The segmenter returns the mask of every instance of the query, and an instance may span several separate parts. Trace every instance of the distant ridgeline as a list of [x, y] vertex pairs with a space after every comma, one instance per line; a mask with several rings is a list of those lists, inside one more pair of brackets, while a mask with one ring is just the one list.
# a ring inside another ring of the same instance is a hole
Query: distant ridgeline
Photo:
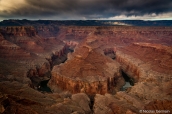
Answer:
[[21, 20], [15, 19], [12, 19], [8, 20], [4, 20], [0, 22], [0, 26], [26, 26], [31, 25], [35, 26], [42, 25], [54, 25], [54, 24], [62, 26], [62, 25], [65, 26], [172, 26], [172, 20], [166, 20], [152, 21], [136, 20], [29, 20], [25, 19]]

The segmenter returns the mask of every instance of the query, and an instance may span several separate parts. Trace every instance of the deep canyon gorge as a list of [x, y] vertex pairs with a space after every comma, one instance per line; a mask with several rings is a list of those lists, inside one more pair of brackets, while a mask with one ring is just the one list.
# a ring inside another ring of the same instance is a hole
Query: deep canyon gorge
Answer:
[[[10, 20], [3, 24], [7, 26], [0, 26], [0, 113], [7, 114], [92, 114], [139, 114], [141, 110], [167, 110], [172, 113], [172, 26], [96, 26], [85, 26], [53, 24], [53, 22], [45, 23], [31, 21], [20, 25], [17, 24], [21, 21]], [[11, 26], [6, 23], [13, 23], [18, 25]]]

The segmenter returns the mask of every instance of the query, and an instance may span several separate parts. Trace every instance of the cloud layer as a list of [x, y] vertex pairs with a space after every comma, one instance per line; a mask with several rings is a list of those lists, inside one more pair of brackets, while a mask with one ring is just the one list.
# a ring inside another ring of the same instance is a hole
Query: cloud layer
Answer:
[[127, 17], [139, 17], [146, 16], [155, 17], [161, 15], [162, 15], [171, 14], [172, 10], [172, 1], [170, 0], [18, 0], [14, 2], [14, 0], [0, 0], [0, 17], [3, 18], [19, 18], [40, 19], [101, 19], [105, 18], [105, 19], [122, 16]]

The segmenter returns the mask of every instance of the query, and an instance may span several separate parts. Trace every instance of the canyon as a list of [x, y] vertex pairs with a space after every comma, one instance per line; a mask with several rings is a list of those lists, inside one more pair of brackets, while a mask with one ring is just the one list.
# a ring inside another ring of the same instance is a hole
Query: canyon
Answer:
[[[138, 114], [140, 110], [166, 110], [172, 113], [172, 30], [172, 26], [87, 26], [83, 26], [54, 24], [50, 20], [49, 24], [43, 24], [40, 22], [29, 24], [31, 25], [3, 26], [0, 27], [0, 113], [7, 114], [5, 113], [27, 114], [31, 113], [36, 114], [57, 114], [127, 114]], [[8, 24], [11, 20], [2, 22], [0, 25]], [[10, 23], [18, 22], [14, 20]]]

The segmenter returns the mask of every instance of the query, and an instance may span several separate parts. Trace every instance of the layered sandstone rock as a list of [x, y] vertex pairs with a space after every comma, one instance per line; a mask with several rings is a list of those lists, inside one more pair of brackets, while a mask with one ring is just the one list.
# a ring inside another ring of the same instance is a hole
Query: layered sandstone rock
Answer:
[[15, 59], [13, 60], [20, 58], [21, 59], [26, 58], [30, 58], [31, 56], [32, 55], [28, 52], [24, 50], [15, 44], [11, 43], [6, 40], [4, 40], [0, 42], [1, 43], [0, 48], [0, 54], [1, 52], [0, 57], [2, 58]]
[[0, 32], [0, 57], [2, 58], [13, 59], [17, 59], [18, 57], [21, 58], [29, 58], [31, 56], [30, 53], [22, 49], [22, 48], [15, 44], [10, 42], [4, 38], [4, 37]]
[[51, 26], [45, 26], [41, 25], [39, 26], [35, 26], [35, 28], [38, 32], [38, 35], [44, 37], [48, 38], [52, 38], [57, 36], [60, 29], [59, 29], [58, 25], [53, 25], [55, 26], [49, 25]]
[[[94, 114], [107, 114], [105, 113], [110, 114], [135, 114], [139, 113], [139, 110], [137, 108], [133, 106], [132, 102], [127, 102], [126, 100], [122, 100], [120, 97], [120, 99], [112, 95], [108, 94], [102, 95], [96, 94], [94, 104]], [[136, 101], [135, 98], [133, 98], [131, 99]], [[139, 104], [141, 104], [140, 102], [139, 100]]]
[[146, 113], [171, 113], [171, 107], [172, 103], [171, 100], [155, 100], [151, 101], [148, 103], [146, 103], [137, 96], [134, 95], [129, 93], [123, 92], [117, 92], [117, 94], [115, 95], [106, 94], [104, 95], [96, 94], [94, 104], [93, 110], [94, 108], [94, 114], [106, 114], [104, 113], [113, 114], [131, 114]]
[[[171, 99], [170, 94], [171, 96], [170, 88], [168, 85], [172, 84], [171, 79], [171, 69], [170, 71], [171, 63], [171, 52], [171, 48], [166, 46], [141, 43], [137, 43], [128, 47], [119, 49], [116, 54], [117, 61], [122, 65], [122, 68], [130, 77], [134, 78], [135, 82], [137, 82], [137, 84], [133, 87], [132, 87], [131, 91], [139, 96], [144, 99], [158, 99], [156, 98], [162, 99], [166, 96], [166, 99]], [[161, 93], [160, 96], [156, 94]], [[166, 85], [164, 86], [158, 86], [160, 85]], [[132, 51], [134, 48], [135, 52]]]
[[[8, 113], [27, 114], [51, 114], [69, 114], [73, 113], [86, 114], [90, 114], [90, 110], [89, 105], [90, 102], [87, 95], [85, 94], [80, 94], [72, 95], [72, 99], [68, 98], [63, 98], [61, 97], [57, 94], [43, 94], [39, 92], [34, 90], [27, 86], [15, 81], [10, 82], [8, 81], [4, 82], [0, 82], [0, 113]], [[78, 101], [78, 98], [82, 98], [82, 101]]]
[[[139, 109], [152, 110], [158, 109], [163, 110], [171, 110], [171, 105], [172, 96], [171, 87], [172, 83], [171, 79], [171, 66], [172, 62], [171, 58], [172, 54], [171, 47], [172, 41], [171, 37], [172, 31], [171, 27], [128, 27], [124, 26], [106, 27], [92, 27], [88, 26], [84, 27], [76, 27], [72, 26], [68, 27], [63, 26], [59, 27], [55, 26], [45, 27], [41, 26], [36, 28], [36, 30], [31, 27], [9, 27], [0, 29], [0, 68], [0, 88], [2, 101], [0, 105], [0, 113], [17, 113], [24, 112], [25, 109], [30, 113], [90, 113], [90, 107], [94, 107], [93, 109], [95, 114], [113, 113], [126, 114], [139, 113]], [[73, 93], [81, 93], [74, 95], [65, 95], [70, 98], [62, 98], [61, 94], [42, 94], [30, 88], [31, 82], [27, 77], [31, 78], [33, 82], [39, 83], [44, 80], [48, 81], [52, 75], [49, 85], [54, 92], [59, 92], [59, 88], [62, 90], [67, 90]], [[134, 82], [134, 85], [123, 92], [118, 92], [125, 83], [125, 79], [121, 76], [125, 74]], [[96, 94], [95, 99], [90, 100], [93, 104], [89, 105], [90, 101], [87, 96], [80, 91], [93, 96]], [[3, 102], [6, 102], [11, 104], [6, 107]], [[115, 95], [105, 94], [106, 93], [116, 93]]]
[[90, 106], [90, 100], [88, 96], [84, 93], [79, 93], [77, 94], [73, 94], [71, 98], [71, 99], [77, 103], [81, 108], [82, 106], [82, 108], [86, 113], [90, 114], [91, 113]]
[[37, 33], [33, 26], [13, 26], [11, 27], [5, 27], [1, 30], [5, 31], [3, 33], [4, 35], [15, 36], [19, 36], [24, 37], [22, 36], [27, 36], [31, 37], [36, 35]]
[[155, 110], [156, 111], [157, 109], [157, 113], [171, 113], [172, 111], [172, 101], [166, 100], [160, 101], [162, 100], [155, 100], [151, 102], [147, 104], [146, 104], [144, 109], [147, 110]]
[[[41, 81], [45, 81], [49, 80], [51, 75], [50, 72], [52, 68], [53, 65], [57, 62], [50, 59], [52, 59], [52, 55], [58, 56], [59, 60], [60, 61], [57, 61], [58, 64], [66, 60], [67, 56], [68, 55], [64, 56], [69, 46], [63, 42], [55, 38], [43, 38], [37, 35], [37, 34], [36, 30], [32, 27], [23, 27], [25, 26], [18, 27], [12, 26], [14, 27], [6, 27], [0, 28], [0, 57], [4, 59], [7, 59], [7, 61], [11, 61], [6, 63], [4, 68], [4, 64], [0, 64], [1, 71], [0, 74], [2, 74], [4, 80], [7, 80], [8, 75], [9, 75], [14, 78], [11, 79], [21, 78], [21, 80], [28, 77], [31, 78], [32, 82], [37, 87], [40, 85]], [[16, 64], [16, 68], [15, 68], [11, 62], [20, 63], [20, 65]], [[12, 66], [10, 67], [6, 67], [6, 65]], [[23, 79], [19, 76], [23, 75]], [[16, 69], [19, 69], [15, 71], [14, 70]], [[20, 74], [21, 71], [21, 75]]]
[[58, 66], [54, 66], [52, 71], [52, 75], [51, 79], [49, 83], [49, 86], [55, 91], [56, 86], [61, 88], [64, 90], [68, 90], [74, 93], [84, 92], [92, 95], [96, 93], [104, 94], [108, 92], [115, 92], [115, 89], [120, 89], [118, 88], [114, 88], [115, 85], [117, 85], [118, 81], [121, 80], [119, 65], [115, 62], [114, 61], [98, 52], [94, 46], [94, 44], [91, 48], [87, 43], [90, 43], [91, 39], [87, 39], [87, 42], [81, 45], [75, 49], [75, 51], [71, 57], [69, 61], [68, 59], [65, 63]]
[[[115, 80], [116, 82], [115, 78], [117, 78], [120, 76], [119, 73], [119, 69], [116, 69], [114, 66], [111, 70], [110, 67], [108, 72], [108, 67], [117, 65], [115, 62], [109, 63], [107, 62], [104, 66], [103, 64], [105, 63], [99, 63], [99, 61], [96, 61], [98, 62], [93, 64], [97, 64], [96, 66], [79, 59], [80, 58], [75, 58], [71, 60], [73, 61], [68, 61], [64, 64], [59, 66], [55, 66], [52, 71], [52, 75], [49, 85], [52, 89], [57, 88], [54, 86], [58, 86], [65, 90], [68, 90], [74, 93], [85, 92], [89, 94], [92, 94], [99, 93], [103, 94], [110, 91], [113, 91], [113, 87], [116, 83]], [[105, 67], [107, 71], [103, 71]]]

